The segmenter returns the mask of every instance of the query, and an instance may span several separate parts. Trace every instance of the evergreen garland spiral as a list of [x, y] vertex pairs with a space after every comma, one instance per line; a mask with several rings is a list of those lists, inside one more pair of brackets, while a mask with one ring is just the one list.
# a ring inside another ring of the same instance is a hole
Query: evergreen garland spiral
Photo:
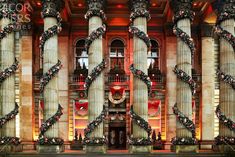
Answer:
[[84, 135], [83, 144], [86, 145], [102, 145], [107, 143], [107, 141], [105, 137], [99, 138], [101, 137], [95, 137], [91, 138], [89, 137], [90, 135], [95, 129], [96, 128], [102, 123], [106, 116], [107, 111], [106, 111], [105, 107], [98, 117], [96, 117], [96, 119], [92, 121], [88, 124], [86, 129], [84, 129]]
[[143, 137], [139, 138], [130, 138], [128, 142], [131, 145], [140, 145], [138, 146], [145, 145], [151, 145], [152, 143], [150, 136], [152, 132], [152, 131], [151, 127], [147, 121], [135, 113], [133, 109], [133, 107], [132, 105], [130, 111], [130, 115], [132, 119], [132, 121], [133, 121], [140, 127], [145, 130], [148, 134], [148, 137], [147, 138]]
[[[0, 128], [1, 128], [9, 121], [15, 118], [15, 117], [19, 112], [19, 107], [17, 103], [15, 103], [15, 107], [11, 112], [4, 116], [5, 117], [0, 118]], [[7, 145], [5, 144], [17, 145], [21, 143], [20, 139], [17, 137], [12, 137], [2, 136], [4, 137], [0, 137], [0, 145]]]
[[[56, 18], [57, 22], [57, 24], [49, 28], [41, 34], [40, 41], [39, 47], [41, 52], [41, 57], [43, 57], [44, 46], [47, 40], [51, 38], [61, 32], [62, 28], [61, 24], [62, 20], [62, 19], [58, 10], [62, 9], [63, 1], [58, 0], [42, 0], [43, 5], [42, 12], [41, 14], [43, 19], [44, 18], [51, 17]], [[63, 113], [62, 111], [63, 109], [59, 103], [58, 107], [57, 112], [51, 117], [42, 123], [41, 127], [40, 128], [40, 132], [39, 137], [37, 143], [40, 145], [61, 145], [64, 143], [63, 139], [55, 137], [50, 137], [50, 138], [45, 136], [46, 131], [59, 120]], [[45, 87], [53, 78], [58, 73], [62, 66], [60, 60], [58, 60], [58, 62], [54, 65], [45, 73], [43, 75], [40, 80], [40, 84], [39, 89], [42, 94], [45, 88]]]
[[151, 43], [150, 39], [146, 33], [142, 31], [138, 28], [134, 26], [133, 21], [138, 17], [144, 17], [148, 19], [146, 20], [150, 20], [151, 18], [151, 17], [148, 11], [144, 9], [137, 9], [133, 11], [130, 16], [130, 21], [129, 32], [134, 35], [136, 35], [136, 36], [144, 41], [149, 51], [151, 47]]
[[[178, 21], [185, 19], [189, 19], [192, 22], [195, 14], [194, 12], [190, 10], [191, 2], [184, 4], [180, 2], [177, 1], [176, 4], [176, 8], [177, 8], [174, 16], [173, 17], [173, 25], [174, 23], [173, 29], [173, 33], [185, 43], [189, 48], [191, 52], [191, 57], [193, 61], [194, 54], [196, 50], [195, 44], [193, 40], [187, 33], [180, 29], [177, 25]], [[192, 133], [192, 137], [176, 137], [172, 138], [172, 141], [171, 141], [173, 145], [193, 145], [197, 143], [197, 141], [195, 137], [195, 126], [192, 120], [191, 120], [187, 117], [178, 109], [177, 104], [175, 104], [173, 108], [173, 112], [176, 116], [180, 123], [185, 127]], [[177, 65], [176, 65], [173, 71], [177, 76], [177, 78], [184, 82], [188, 84], [192, 92], [193, 96], [196, 92], [196, 87], [197, 87], [196, 83], [189, 74], [188, 74], [181, 69], [179, 69]], [[181, 6], [179, 5], [185, 5], [185, 8]]]
[[[233, 0], [225, 0], [223, 5], [220, 9], [219, 7], [219, 13], [217, 19], [216, 24], [214, 28], [214, 33], [220, 37], [221, 38], [225, 39], [232, 47], [234, 52], [235, 52], [235, 36], [226, 30], [225, 30], [221, 27], [221, 23], [226, 20], [233, 19], [235, 19], [235, 1]], [[235, 122], [233, 121], [224, 114], [221, 110], [220, 105], [218, 105], [215, 111], [216, 114], [221, 124], [222, 124], [227, 127], [227, 128], [233, 132], [235, 132]], [[235, 89], [235, 78], [232, 76], [228, 74], [227, 74], [219, 69], [218, 69], [216, 74], [219, 80], [224, 82], [231, 86], [234, 91]], [[215, 144], [218, 145], [227, 144], [231, 145], [235, 145], [235, 137], [226, 136], [222, 136], [218, 135], [219, 136], [215, 137]]]
[[51, 127], [53, 125], [57, 122], [63, 113], [62, 111], [63, 109], [59, 103], [58, 107], [57, 112], [51, 117], [44, 122], [42, 124], [40, 128], [40, 132], [38, 141], [37, 141], [39, 145], [62, 145], [64, 143], [63, 139], [54, 137], [53, 138], [49, 138], [45, 136], [45, 134]]
[[[1, 9], [0, 12], [0, 19], [5, 18], [9, 19], [11, 22], [1, 30], [0, 31], [0, 40], [1, 40], [6, 37], [7, 37], [7, 35], [17, 30], [18, 25], [17, 20], [17, 15], [14, 10], [13, 10], [7, 7], [10, 7], [8, 6], [5, 8]], [[17, 71], [19, 62], [15, 59], [15, 62], [9, 67], [5, 69], [3, 70], [5, 71], [0, 72], [0, 84], [1, 84], [9, 77]], [[15, 118], [19, 111], [19, 107], [17, 103], [15, 103], [15, 108], [9, 113], [0, 119], [0, 128], [2, 128], [6, 123]], [[0, 145], [7, 145], [5, 144], [14, 145], [18, 145], [21, 143], [20, 138], [16, 137], [12, 137], [4, 136], [2, 137], [0, 137]], [[17, 4], [16, 3], [16, 1], [12, 0], [3, 0], [2, 3], [7, 3], [7, 5]]]

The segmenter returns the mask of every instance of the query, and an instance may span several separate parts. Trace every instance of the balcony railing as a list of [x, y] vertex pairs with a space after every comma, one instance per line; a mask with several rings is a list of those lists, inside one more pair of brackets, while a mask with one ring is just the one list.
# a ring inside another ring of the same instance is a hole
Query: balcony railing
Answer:
[[120, 74], [112, 75], [107, 75], [109, 74], [105, 75], [105, 82], [108, 83], [116, 83], [114, 82], [119, 83], [123, 83], [131, 81], [130, 80], [130, 75], [118, 75]]

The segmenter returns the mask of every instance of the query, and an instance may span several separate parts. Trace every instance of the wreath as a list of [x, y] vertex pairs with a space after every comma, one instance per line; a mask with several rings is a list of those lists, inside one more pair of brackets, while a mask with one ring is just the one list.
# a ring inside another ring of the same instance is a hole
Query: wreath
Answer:
[[111, 91], [109, 93], [109, 98], [110, 102], [111, 102], [116, 105], [121, 103], [125, 101], [126, 97], [126, 94], [124, 89], [121, 97], [122, 98], [118, 99], [118, 100], [113, 98], [113, 95]]

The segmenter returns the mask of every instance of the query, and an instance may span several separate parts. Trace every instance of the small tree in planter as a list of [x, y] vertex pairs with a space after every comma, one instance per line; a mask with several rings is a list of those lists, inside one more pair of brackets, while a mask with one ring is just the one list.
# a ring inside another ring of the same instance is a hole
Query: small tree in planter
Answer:
[[156, 134], [155, 129], [152, 134], [152, 141], [154, 145], [156, 142]]

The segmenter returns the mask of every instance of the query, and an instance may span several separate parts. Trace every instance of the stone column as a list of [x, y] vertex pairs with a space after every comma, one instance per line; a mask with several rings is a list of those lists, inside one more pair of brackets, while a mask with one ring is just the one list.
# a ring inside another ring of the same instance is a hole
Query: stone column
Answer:
[[[202, 106], [201, 112], [202, 110], [201, 116], [202, 114], [201, 127], [201, 138], [202, 142], [201, 149], [212, 149], [212, 145], [214, 138], [214, 103], [215, 79], [215, 75], [216, 71], [214, 69], [215, 64], [214, 55], [214, 40], [211, 33], [212, 31], [212, 27], [208, 25], [202, 25], [201, 28], [201, 41], [202, 45], [201, 49], [202, 61], [201, 59], [202, 69], [202, 98], [201, 102]], [[212, 144], [207, 144], [210, 143]]]
[[[235, 101], [235, 89], [231, 88], [233, 87], [227, 83], [221, 80], [220, 85], [220, 98], [219, 102], [221, 111], [225, 116], [235, 122], [235, 105], [234, 107]], [[235, 51], [231, 44], [226, 40], [222, 37], [220, 37], [220, 70], [227, 75], [229, 75], [234, 78], [235, 78]], [[234, 27], [235, 25], [234, 16], [230, 18], [223, 18], [223, 20], [217, 20], [217, 22], [223, 30], [227, 31], [229, 33], [233, 36], [235, 35]], [[230, 14], [235, 14], [234, 6], [235, 1], [230, 0], [226, 0], [222, 2], [222, 5], [219, 11], [219, 15], [218, 16], [220, 17], [222, 13], [227, 12], [229, 17]], [[219, 132], [219, 136], [231, 137], [235, 138], [235, 132], [231, 130], [221, 122], [220, 121]], [[228, 147], [224, 147], [225, 150], [230, 149], [229, 145]]]
[[[59, 89], [58, 82], [59, 84], [58, 74], [55, 74], [50, 80], [44, 87], [43, 93], [44, 103], [44, 113], [43, 117], [44, 121], [48, 120], [51, 117], [57, 112], [59, 103]], [[54, 35], [46, 40], [43, 49], [43, 74], [47, 73], [50, 69], [58, 63], [59, 57], [59, 53], [58, 38], [57, 31]], [[45, 1], [43, 0], [43, 7], [42, 14], [46, 17], [42, 18], [44, 19], [44, 32], [48, 30], [50, 28], [54, 26], [54, 27], [58, 25], [58, 20], [56, 17], [58, 11], [60, 11], [63, 1], [64, 0], [49, 0]], [[63, 150], [62, 149], [61, 145], [41, 145], [37, 148], [39, 152], [60, 152]], [[45, 133], [45, 137], [50, 138], [54, 138], [59, 137], [59, 125], [58, 121], [50, 127]]]
[[[136, 114], [141, 117], [146, 121], [148, 121], [148, 89], [146, 84], [140, 79], [134, 76], [133, 79], [133, 109]], [[148, 48], [145, 42], [139, 37], [135, 34], [133, 36], [133, 62], [134, 68], [135, 68], [141, 71], [146, 74], [148, 73], [147, 68], [148, 70], [147, 63], [147, 58]], [[149, 1], [147, 0], [131, 0], [130, 6], [132, 10], [133, 13], [140, 11], [144, 11], [143, 12], [147, 11], [149, 5]], [[144, 32], [147, 36], [147, 17], [141, 16], [135, 16], [137, 17], [133, 19], [133, 26]], [[138, 125], [132, 120], [133, 128], [132, 132], [133, 134], [133, 138], [148, 138], [148, 133], [142, 128]], [[151, 150], [151, 146], [139, 146], [131, 145], [130, 150], [130, 152], [150, 152]]]
[[[20, 135], [24, 148], [22, 149], [26, 150], [29, 149], [33, 150], [34, 148], [33, 138], [34, 134], [34, 120], [33, 93], [33, 48], [32, 43], [33, 45], [32, 36], [32, 32], [29, 33], [25, 31], [23, 33], [22, 31], [22, 36], [20, 42], [20, 60], [21, 64], [20, 77], [20, 95], [21, 99], [20, 118]], [[29, 31], [31, 30], [26, 30]]]
[[176, 101], [176, 83], [177, 79], [173, 71], [172, 70], [176, 64], [176, 40], [175, 36], [167, 36], [166, 39], [165, 43], [166, 45], [166, 78], [166, 111], [166, 138], [165, 149], [170, 149], [171, 143], [171, 139], [176, 136], [176, 122], [175, 124], [176, 119], [175, 115], [173, 113], [172, 108], [174, 105]]
[[[12, 74], [3, 81], [0, 88], [1, 93], [0, 117], [3, 117], [13, 111], [15, 107], [15, 74]], [[14, 48], [15, 44], [14, 39], [14, 32], [10, 32], [2, 39], [0, 41], [1, 42], [0, 57], [0, 71], [3, 71], [11, 66], [15, 61], [15, 57]], [[15, 129], [16, 123], [15, 118], [13, 118], [13, 119], [7, 122], [6, 123], [2, 128], [1, 137], [5, 136], [14, 137], [16, 136], [16, 127]], [[12, 23], [10, 19], [6, 18], [2, 18], [1, 21], [1, 31], [5, 27], [11, 23]], [[12, 4], [11, 1], [4, 1], [0, 4], [6, 6], [5, 9], [9, 11], [9, 5]]]
[[[191, 22], [189, 16], [184, 17], [180, 18], [177, 19], [176, 15], [182, 16], [179, 12], [184, 12], [181, 14], [186, 14], [191, 11], [192, 4], [192, 0], [172, 0], [171, 6], [175, 13], [175, 18], [176, 22], [174, 27], [178, 29], [177, 31], [181, 30], [181, 31], [185, 33], [190, 37], [191, 37]], [[181, 112], [192, 121], [192, 91], [188, 83], [187, 83], [179, 78], [177, 80], [177, 87], [176, 100], [177, 106], [180, 112]], [[189, 45], [184, 42], [179, 35], [178, 37], [177, 35], [177, 56], [176, 60], [178, 69], [179, 69], [185, 72], [188, 76], [192, 78], [192, 53], [190, 49]], [[185, 138], [191, 139], [192, 137], [192, 132], [190, 131], [177, 119], [176, 122], [176, 138], [180, 139]], [[186, 146], [182, 144], [177, 144], [176, 147], [176, 152], [193, 151], [197, 150], [194, 146], [190, 147], [191, 146]], [[176, 31], [175, 34], [177, 34]]]
[[[105, 104], [104, 97], [104, 75], [102, 71], [101, 73], [92, 83], [89, 89], [88, 96], [88, 100], [89, 104], [88, 109], [88, 118], [89, 122], [93, 121], [94, 120], [100, 115], [103, 110], [104, 102]], [[93, 41], [88, 49], [88, 54], [89, 66], [88, 73], [90, 74], [95, 67], [101, 63], [104, 57], [103, 50], [103, 36], [101, 35]], [[89, 29], [89, 36], [94, 31], [95, 31], [100, 27], [102, 27], [103, 23], [103, 19], [99, 16], [93, 16], [89, 17], [88, 25]], [[97, 12], [103, 9], [105, 1], [106, 0], [99, 0], [101, 1], [93, 0], [87, 0], [88, 10], [88, 11], [97, 10]], [[90, 138], [102, 138], [104, 135], [104, 127], [103, 122], [101, 122], [90, 135]], [[102, 153], [106, 152], [106, 147], [104, 146], [91, 146], [87, 145], [86, 147], [86, 151], [89, 152], [98, 152]]]

